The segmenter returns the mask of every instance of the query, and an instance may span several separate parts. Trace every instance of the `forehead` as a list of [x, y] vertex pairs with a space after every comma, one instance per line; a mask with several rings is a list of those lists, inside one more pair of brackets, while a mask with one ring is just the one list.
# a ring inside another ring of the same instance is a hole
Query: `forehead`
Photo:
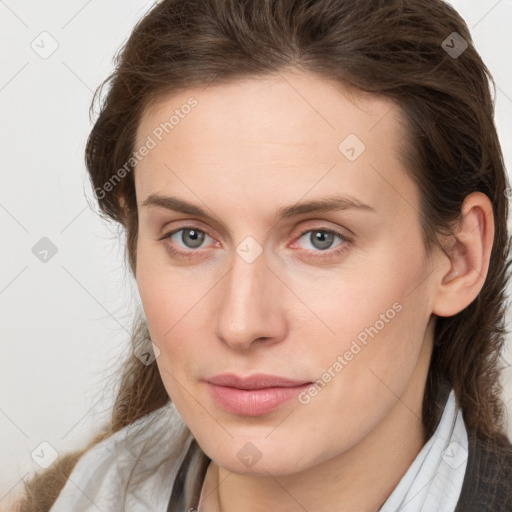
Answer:
[[[336, 139], [347, 130], [359, 131], [361, 135], [372, 130], [386, 116], [388, 124], [398, 128], [402, 119], [399, 109], [392, 100], [382, 95], [371, 94], [320, 76], [300, 71], [291, 70], [286, 72], [246, 78], [226, 83], [195, 87], [160, 96], [145, 109], [139, 124], [137, 143], [143, 143], [142, 137], [156, 128], [155, 123], [166, 122], [175, 114], [180, 118], [173, 121], [171, 131], [175, 134], [184, 130], [177, 127], [185, 117], [193, 117], [199, 122], [213, 122], [213, 127], [221, 124], [225, 137], [239, 133], [237, 129], [243, 125], [245, 137], [264, 140], [276, 132], [279, 137], [286, 135], [284, 128], [294, 132], [294, 139], [307, 143], [314, 131], [320, 137], [336, 133]], [[186, 106], [192, 96], [199, 106], [190, 109]], [[250, 123], [244, 123], [243, 113], [251, 113]], [[189, 116], [187, 111], [183, 117], [182, 109], [189, 111], [195, 115]], [[297, 132], [296, 127], [302, 128]]]
[[274, 198], [276, 203], [295, 202], [306, 195], [317, 197], [328, 192], [346, 192], [377, 208], [385, 203], [401, 201], [410, 205], [417, 202], [415, 187], [406, 175], [401, 159], [405, 144], [405, 130], [401, 111], [390, 99], [348, 88], [336, 82], [306, 73], [289, 72], [188, 89], [171, 95], [163, 96], [143, 113], [137, 133], [136, 148], [142, 147], [150, 138], [155, 145], [137, 165], [135, 174], [138, 200], [142, 200], [150, 193], [180, 190], [191, 199], [191, 192], [200, 192], [206, 196], [225, 191], [234, 202], [238, 196], [240, 205], [250, 199], [268, 202]]

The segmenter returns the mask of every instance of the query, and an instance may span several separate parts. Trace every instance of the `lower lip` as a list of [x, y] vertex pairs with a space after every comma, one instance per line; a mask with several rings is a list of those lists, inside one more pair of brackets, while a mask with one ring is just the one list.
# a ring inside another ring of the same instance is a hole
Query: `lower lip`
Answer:
[[211, 395], [216, 402], [225, 410], [231, 413], [248, 416], [258, 416], [273, 411], [291, 399], [296, 398], [299, 393], [309, 387], [312, 383], [307, 383], [303, 385], [290, 387], [273, 387], [260, 389], [246, 390], [212, 384], [208, 382], [208, 387]]

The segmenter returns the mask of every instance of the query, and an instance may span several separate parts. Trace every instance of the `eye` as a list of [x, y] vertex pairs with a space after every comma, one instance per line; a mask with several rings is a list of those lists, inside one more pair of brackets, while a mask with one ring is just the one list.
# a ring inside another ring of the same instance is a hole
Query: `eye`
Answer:
[[315, 249], [323, 250], [331, 248], [332, 245], [336, 238], [336, 237], [341, 238], [341, 236], [333, 231], [322, 229], [317, 229], [313, 230], [309, 230], [301, 235], [300, 239], [304, 239], [312, 245], [314, 250]]
[[[326, 258], [338, 256], [347, 249], [352, 240], [347, 236], [334, 230], [326, 228], [309, 228], [303, 229], [298, 238], [293, 245], [299, 244], [299, 247], [310, 253], [307, 257], [316, 258]], [[182, 226], [179, 228], [171, 231], [162, 236], [159, 240], [164, 241], [167, 250], [172, 256], [181, 257], [192, 257], [196, 253], [200, 254], [198, 250], [203, 246], [204, 242], [209, 239], [215, 242], [216, 241], [204, 231], [194, 226]]]
[[299, 237], [295, 243], [308, 251], [312, 252], [311, 257], [323, 257], [338, 256], [347, 249], [351, 242], [351, 239], [347, 236], [334, 230], [325, 228], [317, 228], [313, 229], [309, 228], [302, 231]]
[[[201, 230], [193, 226], [183, 226], [180, 228], [172, 231], [166, 234], [158, 240], [169, 240], [172, 244], [167, 244], [167, 248], [172, 254], [179, 255], [187, 255], [187, 253], [192, 252], [196, 249], [200, 248], [204, 241], [212, 238], [202, 230]], [[174, 245], [185, 250], [175, 249]]]

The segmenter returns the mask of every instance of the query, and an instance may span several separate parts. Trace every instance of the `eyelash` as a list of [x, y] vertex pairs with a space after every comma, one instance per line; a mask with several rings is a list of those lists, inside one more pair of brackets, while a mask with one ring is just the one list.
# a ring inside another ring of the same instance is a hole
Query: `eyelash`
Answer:
[[[320, 232], [333, 235], [339, 238], [342, 242], [335, 249], [317, 250], [307, 257], [313, 259], [319, 258], [326, 259], [338, 257], [351, 245], [353, 241], [351, 237], [334, 230], [328, 228], [316, 227], [308, 227], [301, 230], [297, 238], [298, 240], [307, 233], [312, 232]], [[189, 258], [193, 257], [193, 253], [198, 252], [198, 250], [191, 249], [188, 251], [179, 250], [166, 243], [165, 245], [167, 251], [173, 256], [183, 258]], [[179, 228], [171, 231], [167, 233], [158, 239], [159, 241], [163, 241], [171, 237], [178, 232], [186, 230], [195, 230], [210, 236], [207, 232], [193, 225], [184, 225]]]
[[313, 250], [311, 254], [307, 257], [313, 259], [317, 258], [328, 259], [338, 257], [348, 249], [348, 246], [352, 244], [352, 238], [335, 230], [327, 228], [309, 226], [301, 230], [297, 238], [297, 241], [305, 235], [303, 234], [314, 232], [320, 232], [328, 234], [331, 234], [340, 239], [341, 243], [333, 249], [317, 250]]

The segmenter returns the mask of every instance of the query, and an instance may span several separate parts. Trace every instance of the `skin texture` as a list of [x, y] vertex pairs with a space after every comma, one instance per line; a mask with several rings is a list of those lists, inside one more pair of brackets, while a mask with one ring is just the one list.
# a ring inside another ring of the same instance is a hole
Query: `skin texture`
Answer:
[[[419, 220], [419, 193], [399, 160], [406, 134], [399, 108], [385, 98], [359, 93], [310, 74], [289, 70], [281, 74], [188, 90], [163, 98], [145, 113], [138, 128], [136, 147], [142, 146], [155, 129], [193, 96], [198, 104], [136, 165], [135, 178], [139, 217], [136, 278], [153, 343], [161, 350], [156, 362], [170, 397], [206, 454], [212, 459], [204, 485], [200, 511], [314, 510], [375, 511], [383, 504], [422, 447], [421, 407], [432, 347], [434, 315], [452, 316], [468, 305], [481, 290], [487, 271], [494, 230], [491, 204], [485, 195], [476, 192], [465, 199], [463, 222], [446, 241], [446, 253], [437, 248], [429, 259], [422, 244]], [[263, 372], [306, 381], [319, 380], [331, 368], [331, 380], [305, 404], [294, 398], [270, 413], [251, 417], [225, 412], [211, 397], [204, 379], [225, 372], [246, 376]], [[277, 209], [300, 202], [322, 199], [335, 193], [350, 196], [372, 207], [376, 212], [355, 209], [303, 214], [276, 221]], [[206, 209], [210, 219], [143, 204], [150, 194], [171, 195]], [[378, 330], [337, 372], [333, 366], [363, 331], [373, 325]], [[355, 134], [366, 147], [352, 162], [338, 147], [349, 134]], [[198, 249], [187, 229], [160, 241], [166, 233], [189, 226], [207, 233]], [[237, 454], [249, 441], [260, 458], [249, 467]], [[323, 245], [311, 237], [324, 228], [334, 230], [351, 241], [336, 236]], [[237, 251], [237, 246], [263, 251], [249, 264]], [[168, 247], [187, 252], [185, 257], [172, 256]], [[258, 243], [246, 246], [248, 236]]]

